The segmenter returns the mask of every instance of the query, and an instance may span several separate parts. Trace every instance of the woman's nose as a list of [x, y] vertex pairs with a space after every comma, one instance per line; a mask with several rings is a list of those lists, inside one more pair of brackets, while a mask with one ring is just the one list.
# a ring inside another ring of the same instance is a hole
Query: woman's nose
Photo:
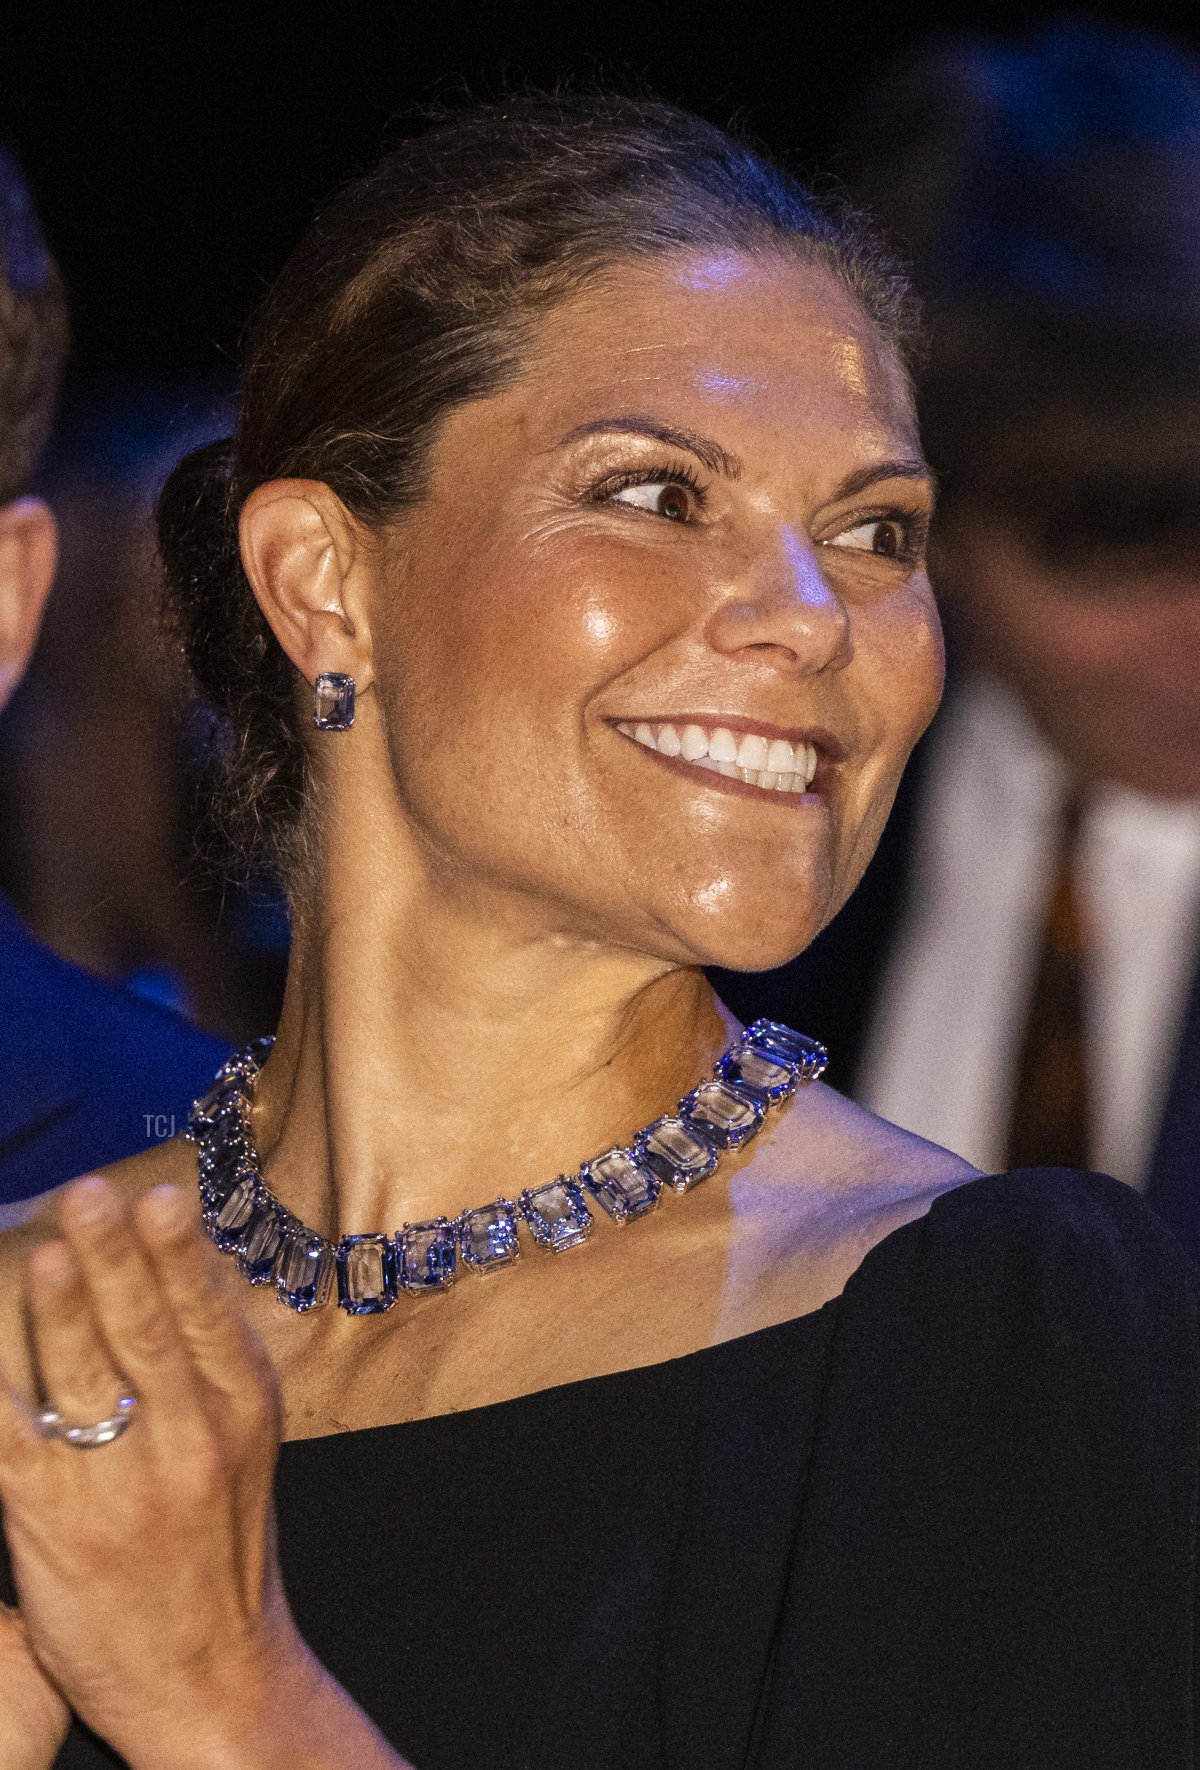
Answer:
[[850, 656], [849, 617], [844, 603], [824, 573], [818, 549], [808, 536], [788, 527], [777, 536], [772, 546], [747, 564], [730, 585], [728, 593], [709, 622], [708, 637], [715, 649], [728, 655], [748, 651], [761, 655], [773, 653], [781, 666], [811, 674], [843, 665]]

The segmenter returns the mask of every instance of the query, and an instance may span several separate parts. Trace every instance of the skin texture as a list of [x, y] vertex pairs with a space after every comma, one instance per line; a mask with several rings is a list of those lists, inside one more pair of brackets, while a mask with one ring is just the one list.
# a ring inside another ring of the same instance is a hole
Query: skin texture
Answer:
[[[435, 443], [426, 498], [389, 533], [368, 534], [323, 484], [288, 480], [257, 488], [242, 513], [243, 561], [269, 622], [303, 677], [345, 670], [359, 685], [353, 730], [312, 739], [316, 867], [301, 892], [283, 1018], [253, 1103], [254, 1132], [268, 1182], [298, 1215], [331, 1236], [418, 1221], [567, 1172], [668, 1108], [709, 1066], [732, 1030], [699, 965], [771, 966], [812, 939], [856, 885], [885, 819], [903, 766], [940, 693], [943, 653], [919, 537], [930, 499], [903, 377], [867, 317], [828, 273], [784, 260], [688, 256], [621, 267], [548, 318], [512, 387], [449, 415]], [[428, 1416], [668, 1358], [807, 1312], [837, 1294], [871, 1246], [973, 1170], [813, 1085], [713, 1181], [621, 1235], [601, 1224], [584, 1253], [526, 1259], [497, 1279], [356, 1321], [331, 1308], [301, 1319], [236, 1283], [223, 1308], [251, 1328], [222, 1366], [233, 1413], [209, 1406], [211, 1346], [191, 1331], [164, 1268], [156, 1334], [183, 1344], [177, 1384], [145, 1393], [135, 1427], [91, 1460], [147, 1495], [140, 1514], [111, 1516], [84, 1493], [0, 1465], [0, 1485], [22, 1501], [19, 1578], [33, 1645], [50, 1678], [110, 1736], [125, 1735], [130, 1701], [154, 1718], [141, 1760], [162, 1770], [191, 1762], [183, 1718], [202, 1710], [226, 1750], [254, 1711], [265, 1665], [285, 1684], [312, 1764], [349, 1706], [297, 1643], [275, 1593], [265, 1481], [276, 1435], [301, 1436]], [[193, 1197], [194, 1152], [174, 1142], [36, 1208], [0, 1242], [13, 1281], [31, 1261], [32, 1336], [0, 1284], [0, 1342], [17, 1397], [48, 1389], [69, 1418], [102, 1417], [131, 1355], [94, 1296], [133, 1311], [135, 1286], [109, 1270], [124, 1235], [138, 1235], [155, 1262], [153, 1196]], [[616, 721], [685, 719], [818, 737], [823, 761], [811, 795], [770, 794], [663, 761], [616, 730]], [[242, 1617], [240, 1655], [149, 1628], [154, 1596], [140, 1587], [162, 1565], [224, 1569], [202, 1615]], [[116, 1535], [127, 1580], [106, 1614], [125, 1618], [115, 1642], [61, 1621]], [[182, 1500], [197, 1464], [169, 1446], [200, 1442], [214, 1525], [200, 1542]], [[176, 1219], [177, 1258], [214, 1263], [196, 1230]], [[75, 1218], [100, 1196], [107, 1218], [97, 1251]], [[43, 1455], [79, 1484], [79, 1453], [49, 1445]], [[91, 1303], [64, 1270], [56, 1211]], [[709, 439], [689, 447], [643, 434], [647, 425]], [[398, 1762], [367, 1734], [355, 1763]]]
[[1117, 782], [1158, 797], [1200, 798], [1200, 697], [1196, 688], [1200, 641], [1200, 578], [1191, 562], [1149, 549], [1131, 549], [1098, 556], [1070, 569], [1050, 566], [1011, 532], [966, 512], [943, 530], [939, 540], [938, 579], [952, 597], [976, 663], [1007, 682], [1082, 782]]

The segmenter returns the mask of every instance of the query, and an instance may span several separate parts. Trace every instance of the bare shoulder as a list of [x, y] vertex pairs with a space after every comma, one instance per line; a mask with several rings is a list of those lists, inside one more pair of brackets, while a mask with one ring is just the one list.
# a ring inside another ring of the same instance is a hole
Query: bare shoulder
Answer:
[[925, 1214], [939, 1195], [978, 1176], [978, 1170], [960, 1157], [871, 1114], [828, 1086], [818, 1083], [803, 1090], [777, 1120], [758, 1136], [751, 1158], [733, 1179], [738, 1227], [730, 1273], [738, 1309], [755, 1326], [814, 1310], [838, 1294], [872, 1248], [894, 1231]]
[[[0, 1205], [0, 1355], [18, 1371], [24, 1368], [25, 1340], [24, 1309], [24, 1267], [30, 1251], [41, 1242], [54, 1236], [58, 1229], [58, 1203], [70, 1182], [28, 1200]], [[194, 1183], [194, 1153], [181, 1137], [115, 1163], [93, 1170], [119, 1186], [131, 1199], [154, 1186], [168, 1182], [185, 1185]]]
[[977, 1176], [979, 1171], [963, 1158], [872, 1113], [820, 1081], [799, 1094], [788, 1113], [779, 1121], [778, 1134], [769, 1142], [773, 1166], [803, 1176], [820, 1176], [844, 1194], [859, 1192], [880, 1201], [937, 1192]]

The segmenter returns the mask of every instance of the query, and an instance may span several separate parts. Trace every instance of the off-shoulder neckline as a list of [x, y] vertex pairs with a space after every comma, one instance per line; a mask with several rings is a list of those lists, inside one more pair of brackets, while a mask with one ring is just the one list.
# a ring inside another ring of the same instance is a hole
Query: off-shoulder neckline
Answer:
[[948, 1201], [967, 1194], [976, 1203], [981, 1190], [1011, 1183], [1016, 1176], [1055, 1176], [1060, 1180], [1096, 1182], [1124, 1193], [1133, 1191], [1110, 1176], [1078, 1170], [1055, 1168], [1027, 1168], [969, 1175], [935, 1192], [926, 1210], [902, 1223], [870, 1247], [846, 1280], [841, 1291], [813, 1310], [661, 1360], [549, 1385], [522, 1394], [464, 1408], [410, 1419], [289, 1439], [281, 1444], [281, 1453], [291, 1458], [304, 1448], [387, 1433], [444, 1428], [456, 1421], [476, 1420], [482, 1416], [497, 1417], [501, 1410], [524, 1409], [531, 1412], [538, 1404], [547, 1405], [574, 1391], [597, 1391], [597, 1386], [626, 1384], [727, 1354], [730, 1350], [764, 1343], [772, 1336], [794, 1333], [837, 1313], [851, 1287], [860, 1288], [870, 1270], [894, 1255], [898, 1246], [919, 1239], [935, 1213], [944, 1217]]

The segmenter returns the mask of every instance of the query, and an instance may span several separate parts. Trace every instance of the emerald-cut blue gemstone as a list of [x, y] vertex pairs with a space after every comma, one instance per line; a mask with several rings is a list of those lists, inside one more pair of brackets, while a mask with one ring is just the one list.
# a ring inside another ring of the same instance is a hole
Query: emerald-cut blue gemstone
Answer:
[[238, 1078], [220, 1075], [204, 1094], [192, 1104], [188, 1117], [189, 1129], [194, 1133], [212, 1128], [226, 1108], [236, 1099], [240, 1091]]
[[217, 1209], [238, 1180], [246, 1155], [246, 1146], [237, 1116], [223, 1114], [200, 1137], [198, 1165], [202, 1200], [207, 1210]]
[[661, 1181], [649, 1165], [637, 1159], [629, 1150], [616, 1147], [586, 1163], [581, 1171], [581, 1181], [617, 1225], [621, 1226], [647, 1214], [661, 1201]]
[[279, 1210], [269, 1199], [263, 1198], [256, 1204], [251, 1218], [242, 1234], [237, 1256], [239, 1268], [251, 1284], [261, 1284], [272, 1280], [276, 1258], [285, 1232], [285, 1222]]
[[667, 1115], [655, 1121], [636, 1138], [633, 1148], [636, 1158], [648, 1167], [655, 1176], [678, 1192], [685, 1192], [712, 1172], [717, 1165], [718, 1152], [701, 1127], [687, 1122], [677, 1115]]
[[744, 1040], [736, 1049], [720, 1059], [715, 1070], [717, 1077], [731, 1082], [739, 1089], [766, 1104], [774, 1104], [787, 1098], [795, 1091], [800, 1073], [798, 1065], [765, 1047], [760, 1048]]
[[522, 1192], [519, 1201], [520, 1210], [537, 1244], [548, 1251], [559, 1252], [578, 1245], [590, 1235], [594, 1222], [577, 1181], [561, 1177], [545, 1185]]
[[511, 1264], [520, 1256], [516, 1205], [510, 1200], [500, 1199], [491, 1204], [466, 1211], [457, 1219], [456, 1232], [459, 1252], [464, 1263], [478, 1276], [485, 1276], [501, 1267]]
[[277, 1254], [274, 1273], [279, 1300], [299, 1313], [327, 1303], [332, 1288], [335, 1263], [333, 1251], [322, 1238], [303, 1234], [284, 1236]]
[[819, 1042], [784, 1025], [765, 1018], [758, 1018], [746, 1030], [745, 1040], [761, 1050], [774, 1053], [798, 1066], [802, 1080], [809, 1081], [817, 1078], [828, 1065], [827, 1049]]
[[680, 1102], [680, 1113], [689, 1124], [700, 1126], [703, 1135], [722, 1148], [738, 1148], [753, 1137], [763, 1121], [764, 1109], [760, 1101], [749, 1094], [741, 1092], [726, 1080], [716, 1079], [701, 1084]]
[[399, 1272], [399, 1282], [405, 1290], [418, 1291], [442, 1289], [453, 1283], [456, 1277], [456, 1245], [454, 1227], [445, 1217], [427, 1222], [405, 1225], [395, 1238]]
[[210, 1225], [211, 1238], [223, 1252], [233, 1252], [240, 1248], [245, 1230], [250, 1222], [258, 1195], [255, 1177], [251, 1170], [245, 1169], [219, 1205], [213, 1206]]
[[336, 1258], [339, 1307], [353, 1315], [380, 1313], [391, 1307], [397, 1298], [395, 1250], [389, 1237], [378, 1234], [343, 1236], [338, 1245]]

